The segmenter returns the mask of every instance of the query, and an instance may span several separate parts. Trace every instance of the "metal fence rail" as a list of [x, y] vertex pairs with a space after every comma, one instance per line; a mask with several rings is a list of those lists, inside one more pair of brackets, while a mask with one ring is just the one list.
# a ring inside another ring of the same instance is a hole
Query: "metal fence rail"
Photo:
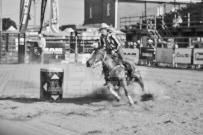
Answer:
[[1, 50], [0, 50], [1, 52], [0, 63], [7, 64], [14, 64], [19, 63], [19, 45], [24, 45], [24, 38], [21, 38], [19, 33], [2, 33], [2, 34]]

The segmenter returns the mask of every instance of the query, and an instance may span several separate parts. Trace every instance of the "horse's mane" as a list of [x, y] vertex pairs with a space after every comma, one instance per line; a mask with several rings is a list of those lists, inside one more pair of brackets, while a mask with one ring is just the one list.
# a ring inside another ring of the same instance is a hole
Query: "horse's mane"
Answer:
[[112, 61], [115, 65], [119, 65], [119, 59], [117, 58], [118, 57], [110, 54], [107, 54], [106, 57]]

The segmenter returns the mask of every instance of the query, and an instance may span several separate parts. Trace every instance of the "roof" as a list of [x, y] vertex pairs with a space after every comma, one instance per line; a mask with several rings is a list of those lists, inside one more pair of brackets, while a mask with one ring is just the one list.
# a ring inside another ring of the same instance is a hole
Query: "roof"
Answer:
[[175, 3], [173, 2], [178, 3], [195, 3], [203, 1], [201, 0], [119, 0], [119, 2], [136, 2], [137, 1], [142, 2], [146, 2], [161, 3]]
[[11, 26], [5, 31], [17, 31], [17, 29], [12, 26]]

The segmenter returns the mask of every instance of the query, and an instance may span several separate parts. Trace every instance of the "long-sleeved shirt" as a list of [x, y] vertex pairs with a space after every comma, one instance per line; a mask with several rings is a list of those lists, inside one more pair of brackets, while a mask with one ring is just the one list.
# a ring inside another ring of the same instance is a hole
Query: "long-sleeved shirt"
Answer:
[[101, 34], [100, 41], [100, 48], [107, 50], [115, 50], [113, 49], [117, 50], [121, 45], [121, 40], [113, 34], [109, 34], [106, 36], [102, 36]]

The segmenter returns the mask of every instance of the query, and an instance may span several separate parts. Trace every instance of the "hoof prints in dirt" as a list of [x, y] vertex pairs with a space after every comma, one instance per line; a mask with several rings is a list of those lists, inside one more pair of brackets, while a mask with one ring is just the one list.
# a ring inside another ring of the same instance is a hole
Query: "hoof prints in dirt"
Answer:
[[141, 96], [141, 101], [145, 101], [154, 100], [154, 96], [151, 94], [145, 94]]
[[97, 130], [93, 130], [95, 131], [90, 131], [83, 135], [89, 135], [98, 134], [102, 134], [104, 132]]

